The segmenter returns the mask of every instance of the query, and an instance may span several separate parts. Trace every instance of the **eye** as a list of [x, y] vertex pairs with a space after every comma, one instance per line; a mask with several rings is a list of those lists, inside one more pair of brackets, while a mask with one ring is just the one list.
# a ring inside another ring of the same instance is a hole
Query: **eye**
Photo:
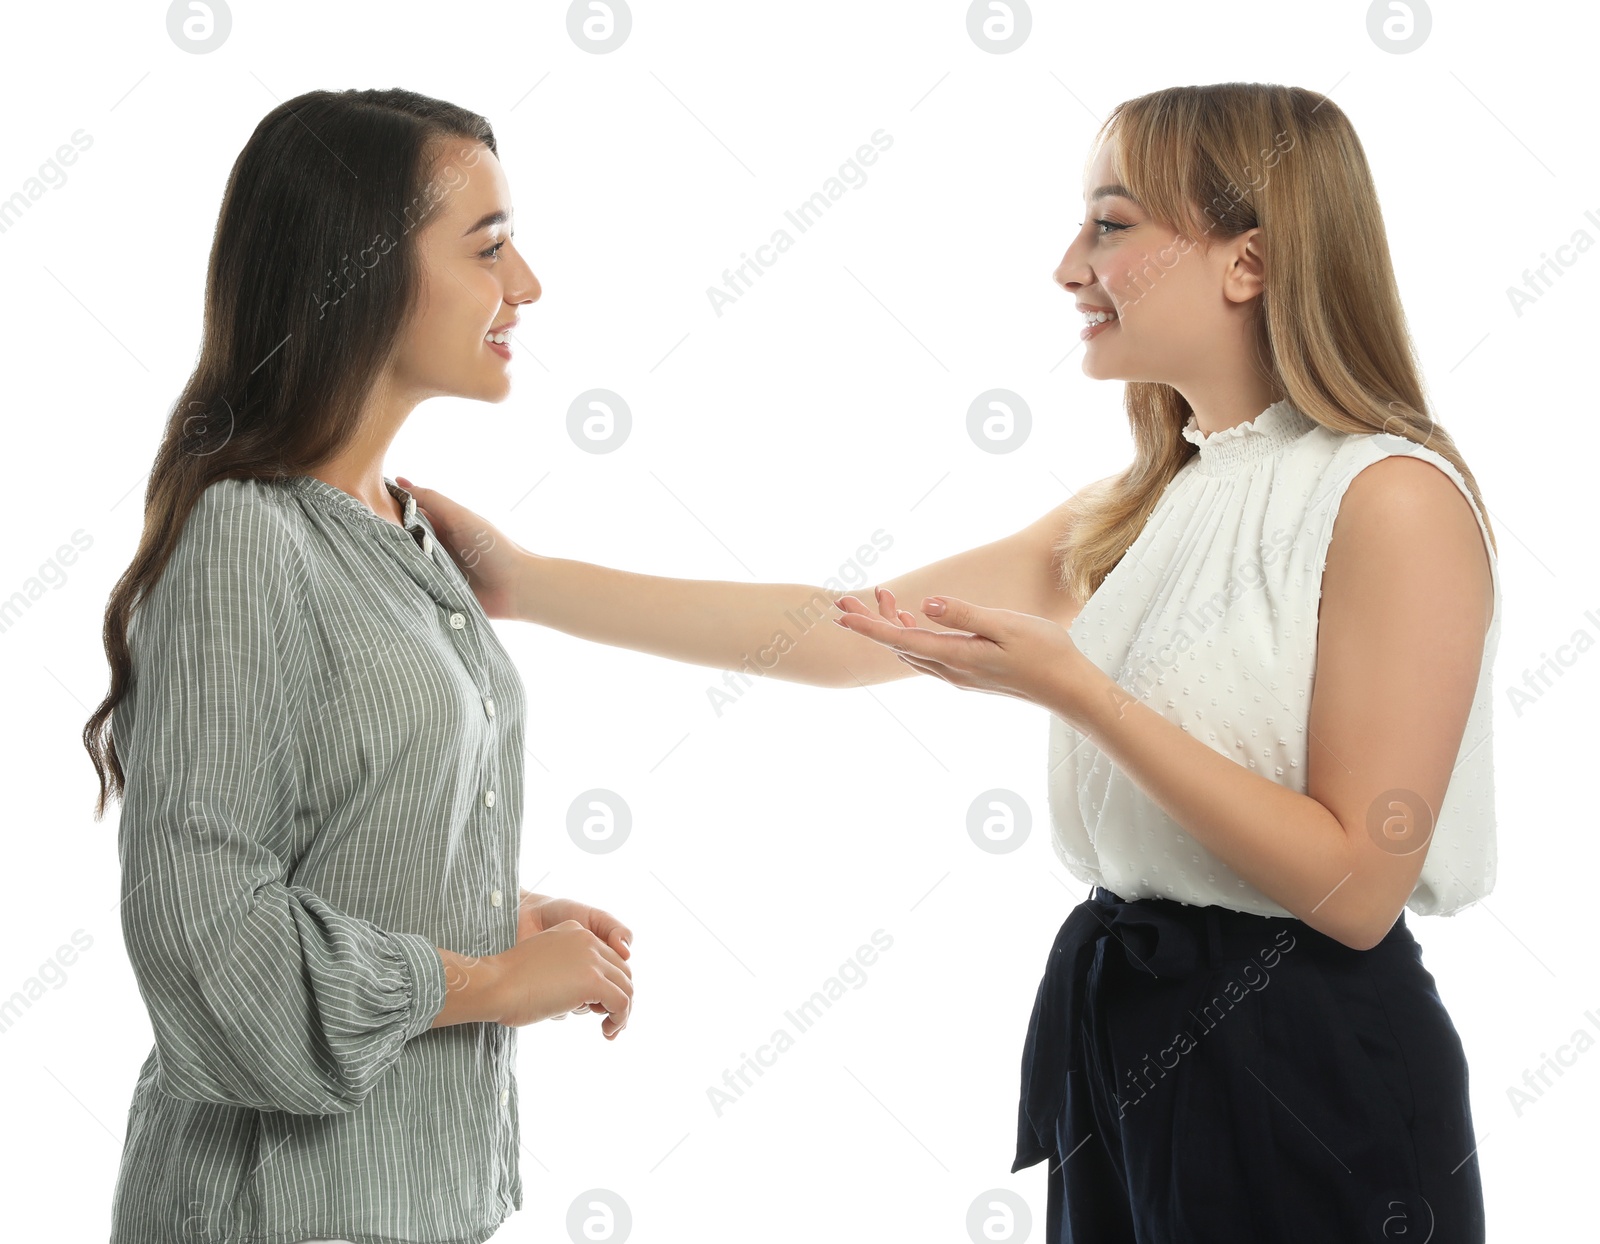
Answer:
[[[1132, 226], [1105, 218], [1097, 218], [1094, 223], [1104, 227], [1109, 230], [1123, 230]], [[1080, 229], [1084, 222], [1079, 222]], [[1096, 236], [1107, 236], [1103, 233]]]
[[506, 244], [503, 240], [480, 252], [480, 257], [489, 258], [495, 257], [500, 248]]

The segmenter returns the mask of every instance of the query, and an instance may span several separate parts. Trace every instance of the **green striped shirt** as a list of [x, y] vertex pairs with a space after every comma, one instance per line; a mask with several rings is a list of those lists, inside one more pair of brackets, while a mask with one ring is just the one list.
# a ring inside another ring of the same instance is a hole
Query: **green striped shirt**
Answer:
[[363, 1244], [478, 1244], [521, 1204], [514, 1028], [484, 1021], [430, 1029], [446, 995], [440, 947], [474, 956], [503, 952], [516, 941], [524, 718], [522, 681], [465, 579], [406, 490], [385, 481], [407, 512], [404, 529], [330, 483], [300, 475], [275, 482], [227, 480], [210, 485], [195, 506], [170, 561], [129, 622], [133, 682], [113, 714], [113, 738], [127, 778], [118, 833], [124, 939], [155, 1038], [133, 1092], [113, 1208], [112, 1244], [171, 1244], [172, 1240], [280, 1244], [327, 1237]]

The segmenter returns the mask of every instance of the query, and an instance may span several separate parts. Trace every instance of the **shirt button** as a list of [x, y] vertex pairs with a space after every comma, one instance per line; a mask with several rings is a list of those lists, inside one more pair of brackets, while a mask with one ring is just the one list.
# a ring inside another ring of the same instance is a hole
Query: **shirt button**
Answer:
[[500, 1102], [502, 1106], [506, 1106], [509, 1101], [509, 1089], [502, 1089], [500, 1096]]
[[486, 698], [484, 702], [486, 713], [489, 718], [495, 717], [495, 708], [493, 698]]
[[464, 628], [466, 621], [464, 615], [458, 611], [450, 615], [449, 622], [451, 627], [455, 629], [460, 630]]
[[490, 902], [492, 906], [497, 908], [502, 905], [503, 898], [502, 891], [497, 888], [491, 891], [490, 898]]
[[431, 553], [433, 542], [430, 533], [424, 532], [421, 543], [422, 551], [426, 554]]
[[490, 790], [485, 793], [485, 805], [492, 808], [494, 806], [496, 797], [494, 790]]

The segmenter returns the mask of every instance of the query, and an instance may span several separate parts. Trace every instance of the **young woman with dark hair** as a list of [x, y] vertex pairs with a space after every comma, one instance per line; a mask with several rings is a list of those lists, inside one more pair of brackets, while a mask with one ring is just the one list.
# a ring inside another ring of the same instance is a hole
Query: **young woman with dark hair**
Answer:
[[406, 491], [381, 474], [384, 452], [417, 403], [443, 393], [498, 402], [510, 391], [505, 348], [494, 341], [541, 289], [511, 245], [511, 200], [488, 122], [469, 111], [403, 90], [312, 92], [284, 103], [261, 120], [229, 175], [209, 261], [201, 358], [170, 417], [149, 478], [140, 548], [110, 597], [104, 632], [112, 686], [83, 733], [106, 793], [121, 793], [122, 930], [156, 1038], [134, 1090], [113, 1211], [113, 1242], [167, 1244], [174, 1239], [483, 1241], [522, 1203], [515, 1069], [516, 1026], [592, 1009], [609, 1040], [626, 1028], [632, 995], [629, 930], [606, 912], [518, 887], [524, 716], [523, 683], [465, 580]]

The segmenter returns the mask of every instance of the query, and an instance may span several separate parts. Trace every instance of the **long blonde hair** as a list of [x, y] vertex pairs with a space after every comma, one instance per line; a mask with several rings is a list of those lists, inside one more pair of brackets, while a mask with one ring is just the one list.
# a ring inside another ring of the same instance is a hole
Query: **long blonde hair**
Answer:
[[[1318, 424], [1341, 433], [1387, 432], [1410, 439], [1439, 453], [1460, 472], [1489, 527], [1478, 486], [1451, 437], [1429, 414], [1398, 292], [1374, 186], [1362, 146], [1345, 114], [1327, 96], [1297, 87], [1252, 82], [1165, 88], [1117, 105], [1095, 135], [1094, 151], [1109, 140], [1117, 179], [1152, 219], [1205, 247], [1260, 227], [1264, 238], [1264, 288], [1259, 303], [1258, 365], [1277, 391]], [[1198, 449], [1180, 435], [1191, 408], [1178, 390], [1162, 382], [1127, 382], [1123, 399], [1135, 442], [1135, 460], [1119, 474], [1078, 492], [1054, 551], [1061, 586], [1082, 602], [1089, 598], [1139, 535], [1165, 487]]]

